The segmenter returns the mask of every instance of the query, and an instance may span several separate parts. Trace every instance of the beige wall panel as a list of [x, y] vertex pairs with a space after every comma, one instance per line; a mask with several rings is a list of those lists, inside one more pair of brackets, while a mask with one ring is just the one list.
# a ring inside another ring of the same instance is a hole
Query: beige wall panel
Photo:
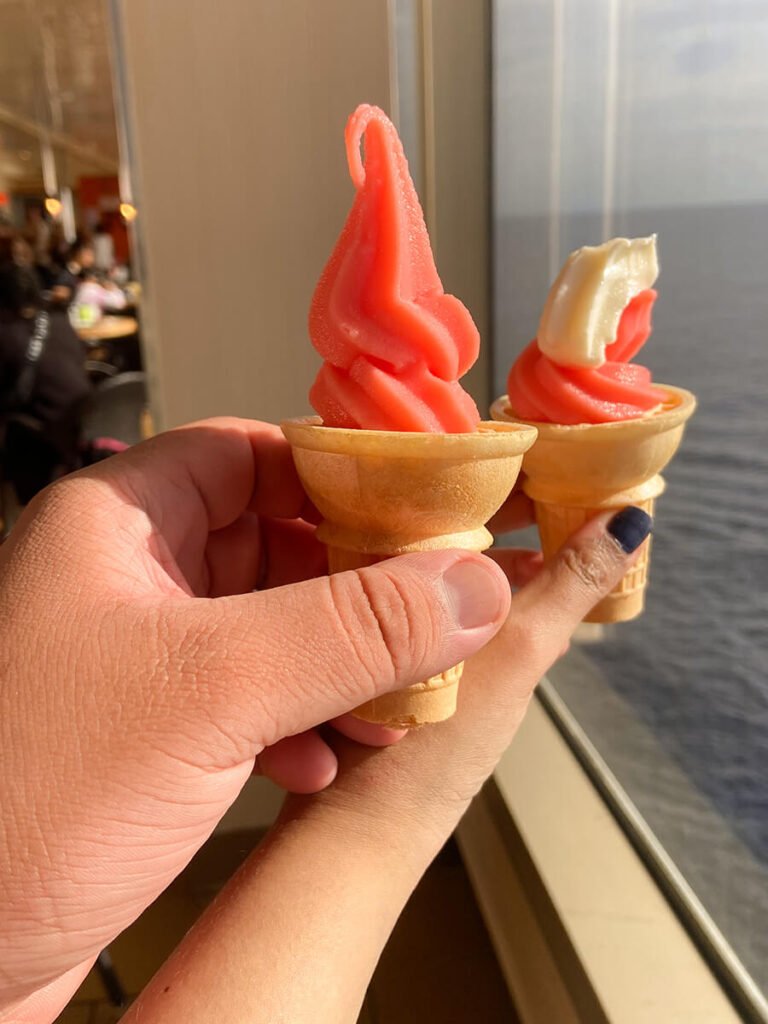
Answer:
[[140, 206], [142, 248], [147, 284], [146, 333], [154, 412], [160, 428], [215, 414], [233, 414], [274, 420], [308, 411], [307, 392], [319, 364], [308, 343], [306, 320], [312, 289], [344, 220], [353, 195], [342, 146], [345, 119], [358, 102], [369, 101], [389, 109], [389, 56], [387, 6], [384, 0], [224, 0], [123, 0], [120, 8], [128, 84], [128, 106], [133, 128], [133, 161]]

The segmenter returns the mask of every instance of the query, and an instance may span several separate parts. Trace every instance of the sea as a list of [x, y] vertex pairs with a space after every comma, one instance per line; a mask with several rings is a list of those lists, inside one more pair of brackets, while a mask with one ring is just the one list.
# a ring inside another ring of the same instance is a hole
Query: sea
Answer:
[[[675, 459], [665, 472], [668, 488], [658, 502], [647, 609], [639, 621], [608, 628], [598, 642], [578, 648], [553, 676], [615, 772], [759, 985], [768, 991], [768, 700], [768, 204], [628, 211], [617, 214], [610, 234], [631, 237], [657, 233], [661, 268], [652, 335], [638, 360], [651, 368], [655, 380], [692, 389], [700, 402]], [[546, 245], [552, 226], [544, 217], [508, 217], [495, 224], [495, 394], [503, 394], [510, 361], [534, 335], [551, 273]], [[557, 229], [569, 249], [602, 241], [600, 216], [577, 213]]]

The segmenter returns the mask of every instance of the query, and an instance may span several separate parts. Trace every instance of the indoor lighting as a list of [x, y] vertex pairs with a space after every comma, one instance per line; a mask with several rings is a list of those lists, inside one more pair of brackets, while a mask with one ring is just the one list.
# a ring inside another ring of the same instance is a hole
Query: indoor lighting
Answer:
[[50, 216], [54, 218], [58, 217], [62, 209], [62, 203], [58, 198], [52, 197], [47, 197], [44, 204], [46, 210]]
[[124, 202], [121, 203], [119, 208], [121, 214], [126, 221], [129, 222], [133, 221], [137, 215], [137, 208], [130, 203]]

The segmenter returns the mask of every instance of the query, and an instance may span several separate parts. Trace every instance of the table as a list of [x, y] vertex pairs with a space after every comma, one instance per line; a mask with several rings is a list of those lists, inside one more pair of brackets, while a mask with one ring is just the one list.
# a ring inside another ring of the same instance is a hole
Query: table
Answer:
[[83, 341], [93, 344], [134, 336], [138, 331], [139, 324], [136, 318], [130, 317], [105, 316], [91, 327], [75, 327], [76, 332]]

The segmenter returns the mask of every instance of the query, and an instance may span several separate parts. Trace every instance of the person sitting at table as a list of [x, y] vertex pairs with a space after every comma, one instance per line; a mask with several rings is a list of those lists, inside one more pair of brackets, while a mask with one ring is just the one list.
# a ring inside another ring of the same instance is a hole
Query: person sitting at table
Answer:
[[106, 220], [100, 220], [94, 229], [93, 238], [93, 246], [95, 258], [95, 267], [104, 274], [108, 274], [115, 262], [115, 254], [114, 241]]
[[27, 504], [35, 494], [60, 474], [82, 466], [87, 449], [82, 442], [82, 419], [92, 388], [85, 366], [85, 349], [70, 324], [65, 310], [55, 307], [46, 312], [42, 299], [39, 282], [31, 265], [20, 257], [16, 239], [1, 239], [0, 247], [0, 420], [4, 429], [3, 474], [14, 486], [20, 504]]
[[93, 269], [95, 261], [95, 253], [91, 243], [81, 238], [76, 241], [68, 250], [64, 264], [55, 279], [51, 294], [51, 300], [54, 305], [67, 308], [73, 300], [85, 273]]
[[52, 233], [51, 223], [46, 214], [45, 209], [42, 203], [34, 203], [27, 210], [27, 223], [24, 231], [25, 237], [31, 248], [36, 272], [43, 287], [50, 288], [55, 278], [55, 270], [52, 264], [50, 251], [51, 247]]
[[86, 305], [95, 307], [103, 313], [123, 310], [127, 304], [127, 299], [125, 294], [116, 283], [91, 270], [84, 270], [79, 284], [75, 293], [74, 301], [76, 305]]

